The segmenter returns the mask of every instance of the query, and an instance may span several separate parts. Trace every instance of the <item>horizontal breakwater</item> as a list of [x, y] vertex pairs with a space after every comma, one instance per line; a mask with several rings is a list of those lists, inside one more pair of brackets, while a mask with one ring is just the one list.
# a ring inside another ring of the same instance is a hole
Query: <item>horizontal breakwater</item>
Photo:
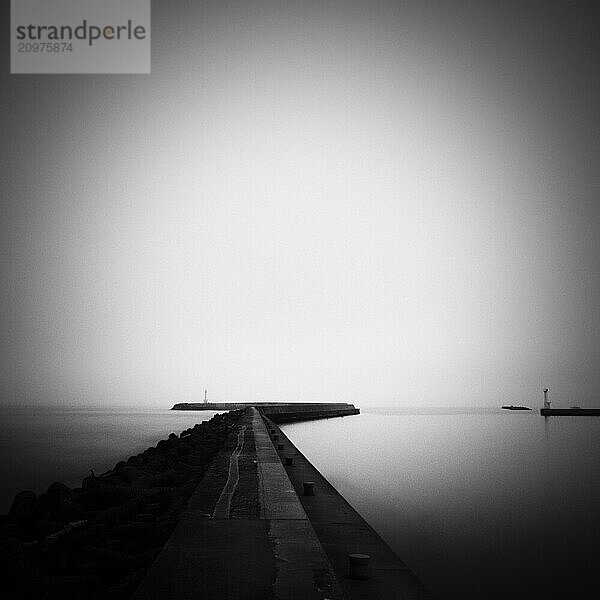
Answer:
[[268, 417], [273, 421], [280, 424], [309, 420], [347, 416], [360, 414], [360, 410], [352, 404], [346, 403], [302, 403], [280, 402], [263, 402], [261, 403], [178, 403], [173, 406], [171, 410], [208, 410], [217, 411], [238, 410], [253, 407], [257, 408], [261, 414]]

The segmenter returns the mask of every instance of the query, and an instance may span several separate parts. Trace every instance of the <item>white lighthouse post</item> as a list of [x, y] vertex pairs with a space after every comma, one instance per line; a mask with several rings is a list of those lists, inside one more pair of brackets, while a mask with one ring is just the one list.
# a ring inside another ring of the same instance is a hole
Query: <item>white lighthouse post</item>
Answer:
[[548, 401], [548, 388], [546, 388], [543, 390], [544, 396], [544, 408], [550, 408], [551, 401]]

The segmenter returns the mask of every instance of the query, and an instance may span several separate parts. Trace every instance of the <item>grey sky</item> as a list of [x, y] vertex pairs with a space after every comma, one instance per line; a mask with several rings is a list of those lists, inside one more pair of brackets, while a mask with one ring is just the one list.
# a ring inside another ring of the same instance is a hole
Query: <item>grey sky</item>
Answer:
[[151, 76], [10, 76], [4, 55], [1, 95], [2, 143], [2, 394], [4, 403], [168, 405], [175, 402], [201, 400], [205, 386], [213, 400], [340, 400], [366, 405], [480, 405], [540, 401], [542, 385], [551, 388], [555, 402], [595, 405], [599, 381], [598, 224], [598, 44], [593, 3], [547, 2], [207, 2], [154, 2]]

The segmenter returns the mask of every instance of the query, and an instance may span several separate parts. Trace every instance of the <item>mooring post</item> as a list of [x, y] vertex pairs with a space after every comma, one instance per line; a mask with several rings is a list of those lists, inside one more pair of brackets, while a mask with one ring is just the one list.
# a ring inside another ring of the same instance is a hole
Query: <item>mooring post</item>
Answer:
[[314, 496], [314, 482], [310, 481], [304, 481], [303, 484], [304, 495], [307, 496]]
[[369, 568], [370, 555], [362, 554], [348, 554], [348, 574], [349, 578], [354, 579], [363, 580], [369, 578], [368, 566]]

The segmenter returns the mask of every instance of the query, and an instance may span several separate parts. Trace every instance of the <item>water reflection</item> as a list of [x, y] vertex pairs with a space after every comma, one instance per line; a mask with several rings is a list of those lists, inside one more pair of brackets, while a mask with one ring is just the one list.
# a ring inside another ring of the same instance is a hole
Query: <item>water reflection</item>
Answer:
[[508, 597], [513, 598], [551, 597], [558, 589], [572, 597], [584, 597], [591, 588], [593, 571], [599, 554], [595, 546], [599, 520], [595, 510], [600, 498], [599, 448], [600, 419], [568, 417], [542, 418], [539, 413], [461, 412], [442, 414], [372, 414], [285, 426], [286, 432], [322, 472], [367, 519], [440, 598]]

